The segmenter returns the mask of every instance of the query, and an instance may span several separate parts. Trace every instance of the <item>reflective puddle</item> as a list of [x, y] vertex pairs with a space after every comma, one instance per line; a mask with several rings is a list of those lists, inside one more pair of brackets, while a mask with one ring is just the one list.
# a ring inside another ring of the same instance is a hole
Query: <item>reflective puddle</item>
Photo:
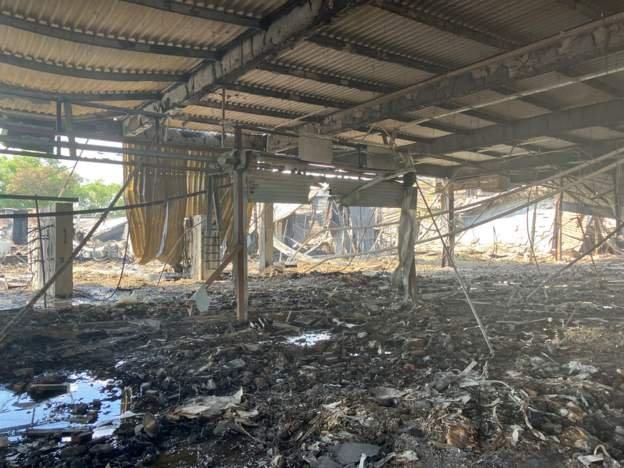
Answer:
[[332, 336], [330, 332], [318, 331], [320, 332], [307, 333], [292, 337], [287, 337], [287, 343], [302, 347], [309, 347], [314, 345], [320, 342], [329, 340]]
[[29, 429], [43, 430], [48, 429], [92, 428], [107, 421], [116, 419], [120, 413], [121, 405], [121, 391], [112, 380], [99, 380], [86, 373], [67, 375], [67, 392], [42, 399], [34, 399], [27, 393], [16, 393], [9, 388], [0, 385], [0, 435], [7, 436], [14, 441], [20, 439], [20, 434]]

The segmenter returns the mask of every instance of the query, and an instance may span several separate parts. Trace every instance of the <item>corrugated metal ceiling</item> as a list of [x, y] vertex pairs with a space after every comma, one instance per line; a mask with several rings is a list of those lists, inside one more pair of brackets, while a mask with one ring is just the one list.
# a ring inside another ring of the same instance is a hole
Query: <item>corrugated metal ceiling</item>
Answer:
[[535, 41], [588, 22], [590, 19], [574, 8], [573, 1], [567, 5], [563, 2], [552, 0], [462, 0], [446, 2], [435, 0], [413, 0], [403, 3], [416, 5], [443, 18], [449, 18], [477, 29], [526, 43]]
[[[52, 1], [30, 0], [0, 0], [0, 10], [21, 17], [74, 30], [110, 37], [130, 39], [149, 43], [178, 45], [213, 49], [217, 49], [227, 44], [247, 28], [158, 10], [116, 0], [58, 0]], [[262, 1], [246, 2], [224, 2], [236, 7], [236, 3], [248, 3], [256, 6], [255, 12], [264, 11]], [[280, 4], [284, 2], [269, 1], [269, 5]]]
[[19, 87], [26, 85], [30, 88], [53, 93], [82, 93], [108, 92], [113, 93], [117, 92], [148, 91], [158, 91], [167, 85], [167, 83], [147, 81], [111, 81], [72, 77], [30, 70], [0, 63], [0, 82]]
[[73, 68], [134, 73], [142, 73], [161, 72], [176, 73], [185, 72], [197, 65], [201, 60], [191, 58], [157, 55], [92, 46], [48, 37], [0, 25], [0, 41], [2, 53], [26, 57], [33, 60], [46, 63], [58, 64], [68, 67]]
[[286, 51], [277, 58], [276, 62], [294, 65], [302, 69], [315, 70], [322, 70], [336, 76], [347, 76], [371, 82], [399, 87], [405, 87], [430, 77], [432, 75], [414, 69], [399, 65], [380, 61], [349, 53], [337, 51], [332, 49], [324, 48], [308, 42], [304, 42], [292, 49]]
[[[154, 44], [220, 50], [247, 29], [240, 26], [162, 11], [117, 0], [60, 0], [45, 2], [34, 0], [0, 0], [0, 12], [43, 24], [85, 33]], [[463, 37], [461, 32], [451, 33], [365, 3], [320, 28], [324, 35], [452, 68], [468, 65], [501, 52], [503, 45], [497, 47]], [[531, 42], [587, 22], [589, 18], [574, 8], [554, 0], [457, 0], [446, 2], [430, 0], [395, 1], [403, 6], [410, 5], [426, 13], [487, 35], [505, 37], [508, 42]], [[200, 63], [199, 59], [110, 49], [46, 37], [0, 25], [0, 51], [47, 63], [82, 69], [129, 73], [188, 73]], [[394, 88], [401, 88], [428, 79], [431, 75], [423, 71], [303, 41], [272, 58], [275, 62], [302, 69]], [[55, 93], [161, 91], [169, 85], [168, 81], [152, 82], [147, 74], [144, 81], [121, 81], [68, 77], [0, 63], [0, 83]], [[262, 70], [251, 70], [238, 79], [239, 83], [316, 98], [340, 101], [348, 105], [362, 103], [377, 97], [378, 93]], [[293, 100], [228, 90], [227, 99], [229, 104], [284, 112], [321, 115], [336, 109]], [[251, 18], [262, 18], [285, 4], [287, 0], [172, 0], [176, 3], [214, 9]], [[592, 104], [612, 97], [586, 83], [551, 91], [535, 96], [560, 108]], [[484, 115], [492, 114], [492, 120], [509, 121], [543, 114], [548, 110], [520, 99], [482, 108]], [[293, 122], [289, 119], [226, 110], [226, 120], [265, 127], [281, 126]], [[384, 128], [396, 129], [419, 138], [439, 138], [449, 132], [398, 121], [383, 121]], [[16, 99], [0, 99], [0, 108], [53, 115], [53, 105]], [[437, 123], [465, 130], [472, 130], [491, 125], [490, 121], [464, 114], [440, 118]], [[624, 52], [590, 62], [578, 68], [582, 73], [624, 64]], [[567, 78], [555, 72], [516, 83], [517, 89], [532, 89]], [[485, 91], [455, 101], [448, 106], [483, 103], [504, 96], [498, 92]], [[620, 137], [622, 133], [600, 127], [571, 133], [591, 140]], [[220, 119], [222, 110], [191, 106], [183, 110], [190, 116]], [[341, 133], [340, 137], [383, 144], [382, 136], [355, 131]], [[447, 112], [442, 105], [408, 113], [415, 119]], [[169, 123], [195, 129], [220, 131], [220, 125], [184, 123], [174, 119]], [[622, 74], [600, 79], [624, 92]], [[75, 106], [75, 115], [96, 112]], [[114, 105], [131, 107], [141, 104], [135, 100]], [[220, 103], [221, 94], [215, 93], [205, 98]], [[432, 164], [449, 165], [447, 161], [433, 160]], [[400, 146], [410, 141], [398, 140]]]
[[441, 31], [409, 19], [372, 6], [364, 6], [341, 18], [325, 29], [325, 33], [341, 37], [347, 37], [359, 42], [379, 45], [389, 50], [396, 49], [411, 56], [420, 58], [439, 64], [457, 67], [481, 60], [500, 52], [498, 49], [456, 36], [447, 32]]

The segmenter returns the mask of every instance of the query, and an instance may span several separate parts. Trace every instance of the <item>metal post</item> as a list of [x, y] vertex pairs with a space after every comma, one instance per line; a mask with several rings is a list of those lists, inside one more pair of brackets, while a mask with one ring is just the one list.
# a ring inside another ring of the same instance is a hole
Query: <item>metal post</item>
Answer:
[[[39, 258], [37, 264], [38, 271], [42, 281], [42, 285], [46, 283], [46, 249], [44, 249], [43, 235], [38, 199], [35, 199], [35, 207], [37, 218], [37, 225], [39, 252]], [[43, 298], [44, 308], [47, 308], [47, 296], [44, 291]]]
[[247, 241], [246, 237], [247, 229], [247, 197], [245, 185], [245, 157], [242, 147], [242, 134], [240, 128], [236, 128], [235, 133], [235, 145], [238, 159], [232, 172], [232, 185], [233, 207], [234, 212], [233, 221], [233, 233], [234, 241], [238, 248], [234, 256], [233, 263], [233, 272], [234, 286], [236, 297], [236, 312], [237, 320], [241, 321], [245, 321], [249, 319], [248, 312], [248, 289], [247, 266]]
[[555, 207], [555, 217], [553, 231], [553, 244], [554, 256], [556, 261], [560, 261], [562, 258], [562, 213], [564, 192], [561, 192], [557, 200]]
[[259, 267], [262, 271], [273, 264], [273, 236], [274, 230], [273, 203], [264, 203], [262, 209], [262, 219], [259, 231], [259, 246], [260, 250], [259, 255]]
[[447, 231], [449, 233], [448, 246], [447, 244], [448, 252], [443, 247], [442, 258], [442, 267], [450, 266], [451, 262], [454, 257], [455, 239], [455, 219], [454, 196], [454, 191], [452, 183], [448, 182], [442, 193], [442, 210], [447, 211]]

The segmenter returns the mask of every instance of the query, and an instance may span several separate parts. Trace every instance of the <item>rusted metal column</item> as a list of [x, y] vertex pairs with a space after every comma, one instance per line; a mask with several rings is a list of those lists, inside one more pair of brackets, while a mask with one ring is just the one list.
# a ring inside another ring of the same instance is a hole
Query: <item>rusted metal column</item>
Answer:
[[233, 236], [237, 249], [233, 259], [233, 276], [236, 299], [236, 316], [239, 321], [249, 320], [248, 309], [247, 241], [247, 196], [245, 184], [245, 155], [242, 148], [242, 134], [240, 128], [235, 129], [235, 145], [237, 157], [232, 173], [232, 185], [233, 207], [234, 214], [233, 219]]
[[452, 183], [447, 183], [447, 186], [443, 190], [441, 195], [442, 199], [442, 211], [448, 211], [447, 216], [447, 232], [449, 232], [448, 244], [446, 249], [443, 248], [441, 266], [444, 267], [451, 266], [452, 258], [454, 258], [455, 238], [455, 221], [454, 198], [454, 191]]

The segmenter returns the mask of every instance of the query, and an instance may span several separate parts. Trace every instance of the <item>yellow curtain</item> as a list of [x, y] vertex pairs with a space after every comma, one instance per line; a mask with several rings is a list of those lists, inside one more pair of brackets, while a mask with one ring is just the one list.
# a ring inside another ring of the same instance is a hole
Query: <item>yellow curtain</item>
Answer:
[[[212, 204], [213, 193], [217, 203], [219, 234], [220, 241], [227, 239], [227, 247], [230, 248], [232, 243], [232, 198], [230, 177], [226, 175], [212, 176], [212, 194], [188, 197], [127, 211], [129, 229], [134, 255], [141, 265], [156, 259], [170, 265], [176, 265], [182, 258], [184, 239], [184, 218], [196, 215], [205, 215]], [[209, 176], [206, 172], [206, 163], [199, 161], [181, 160], [124, 154], [124, 161], [141, 165], [124, 192], [126, 204], [146, 203], [194, 193], [207, 190]], [[181, 149], [173, 147], [135, 144], [124, 144], [124, 148], [158, 152], [177, 153], [184, 155], [201, 156], [201, 152]], [[123, 170], [126, 178], [131, 171], [132, 166], [125, 165]], [[251, 216], [252, 204], [248, 204], [248, 220]], [[217, 213], [213, 213], [212, 218], [217, 223]], [[187, 168], [195, 169], [187, 172]]]

